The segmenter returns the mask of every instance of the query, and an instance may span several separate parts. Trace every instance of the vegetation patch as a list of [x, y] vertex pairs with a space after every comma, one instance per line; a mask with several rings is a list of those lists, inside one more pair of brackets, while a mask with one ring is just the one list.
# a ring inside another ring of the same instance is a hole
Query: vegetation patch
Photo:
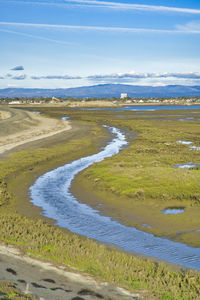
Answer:
[[0, 299], [9, 299], [18, 300], [16, 299], [23, 300], [35, 300], [37, 299], [33, 296], [32, 295], [23, 293], [22, 291], [17, 288], [15, 284], [8, 281], [0, 281]]
[[[176, 271], [162, 263], [155, 263], [149, 260], [118, 251], [114, 248], [105, 246], [94, 241], [77, 235], [53, 225], [45, 218], [33, 215], [25, 209], [28, 202], [28, 195], [21, 198], [19, 187], [24, 186], [23, 194], [26, 192], [26, 186], [35, 180], [35, 176], [39, 176], [43, 172], [61, 164], [95, 152], [105, 139], [105, 130], [96, 125], [107, 123], [137, 133], [137, 138], [130, 142], [130, 146], [118, 155], [92, 167], [82, 173], [85, 182], [90, 181], [97, 191], [103, 190], [119, 198], [124, 197], [124, 203], [120, 205], [117, 201], [116, 211], [122, 206], [134, 208], [134, 204], [159, 203], [159, 210], [162, 202], [165, 208], [169, 203], [173, 202], [172, 195], [177, 197], [177, 201], [186, 202], [199, 208], [198, 192], [194, 192], [193, 178], [198, 185], [199, 172], [194, 170], [183, 173], [171, 167], [171, 164], [180, 163], [189, 157], [185, 146], [176, 144], [179, 128], [172, 130], [173, 122], [168, 129], [154, 121], [150, 125], [147, 121], [119, 120], [113, 112], [101, 113], [91, 113], [74, 110], [65, 110], [67, 115], [72, 119], [77, 120], [92, 127], [88, 135], [78, 139], [71, 139], [65, 144], [60, 144], [45, 148], [46, 147], [11, 154], [8, 158], [0, 162], [0, 179], [5, 188], [5, 193], [2, 193], [1, 200], [3, 204], [0, 208], [0, 240], [18, 247], [30, 255], [39, 258], [61, 263], [91, 274], [101, 279], [124, 287], [134, 291], [147, 289], [160, 299], [174, 299], [187, 300], [200, 298], [200, 272], [182, 270]], [[194, 126], [189, 126], [182, 129], [183, 138], [196, 139], [198, 127], [195, 134]], [[189, 192], [186, 188], [180, 193], [184, 176], [190, 179], [188, 184]], [[16, 290], [6, 290], [0, 289], [1, 292], [11, 296]], [[54, 110], [51, 114], [55, 117], [66, 113]], [[193, 160], [197, 159], [196, 153], [191, 151]], [[173, 183], [179, 187], [179, 192], [173, 187]], [[156, 186], [151, 187], [151, 182], [157, 182]], [[168, 139], [166, 133], [173, 130]], [[177, 153], [177, 148], [181, 152], [173, 155], [169, 153]], [[157, 195], [165, 195], [161, 198], [157, 199]], [[175, 176], [174, 181], [170, 176]], [[25, 207], [22, 214], [22, 206]], [[172, 194], [168, 193], [169, 188]], [[163, 174], [165, 169], [167, 173]]]

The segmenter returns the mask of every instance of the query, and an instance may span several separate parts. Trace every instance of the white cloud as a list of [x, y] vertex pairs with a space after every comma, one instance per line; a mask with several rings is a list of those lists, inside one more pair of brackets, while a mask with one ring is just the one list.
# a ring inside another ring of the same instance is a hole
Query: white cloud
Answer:
[[189, 22], [183, 25], [177, 25], [176, 28], [177, 30], [181, 30], [186, 32], [189, 31], [187, 32], [194, 31], [198, 31], [196, 32], [200, 31], [200, 21], [191, 21], [193, 22]]
[[32, 75], [28, 76], [25, 74], [21, 74], [14, 76], [10, 75], [12, 74], [7, 74], [0, 79], [5, 79], [5, 76], [11, 78], [12, 79], [22, 80], [27, 78], [35, 80], [39, 80], [43, 79], [50, 80], [78, 80], [80, 79], [94, 81], [101, 81], [99, 82], [105, 81], [114, 82], [115, 80], [130, 81], [134, 79], [168, 79], [174, 79], [172, 78], [181, 79], [191, 79], [200, 80], [200, 73], [198, 72], [182, 72], [172, 73], [168, 72], [160, 73], [150, 73], [142, 72], [131, 71], [127, 72], [122, 72], [107, 74], [96, 74], [88, 76], [66, 75]]
[[90, 85], [99, 84], [122, 84], [155, 86], [168, 85], [186, 85], [190, 86], [199, 85], [200, 81], [200, 72], [182, 72], [172, 73], [168, 72], [158, 73], [152, 73], [131, 71], [129, 72], [122, 72], [107, 74], [96, 74], [88, 76], [66, 75], [53, 75], [49, 74], [45, 75], [32, 75], [20, 74], [15, 76], [9, 77], [5, 74], [1, 75], [0, 79], [5, 79], [1, 82], [12, 83], [12, 80], [23, 81], [23, 86], [29, 84], [32, 86], [38, 87], [38, 83], [36, 84], [32, 83], [35, 82], [42, 81], [42, 86], [50, 87], [49, 86], [51, 83], [51, 87], [55, 87], [60, 88], [65, 83], [66, 88], [66, 84], [70, 83], [70, 86]]
[[107, 79], [124, 78], [147, 78], [148, 76], [148, 74], [147, 73], [143, 73], [132, 71], [124, 73], [117, 73], [101, 75], [102, 74], [92, 75], [87, 78], [92, 79]]
[[[123, 10], [135, 10], [155, 12], [173, 13], [190, 14], [200, 14], [200, 10], [198, 9], [187, 8], [173, 7], [154, 5], [132, 4], [116, 2], [103, 1], [91, 0], [75, 0], [53, 1], [22, 1], [10, 0], [9, 2], [14, 2], [20, 4], [24, 4], [52, 6], [59, 6], [63, 7], [74, 6], [83, 6], [101, 8], [105, 8]], [[7, 0], [5, 1], [7, 2], [9, 1]]]
[[14, 84], [7, 84], [7, 87], [10, 88], [15, 88], [19, 86], [15, 84]]
[[19, 80], [23, 80], [27, 78], [28, 77], [24, 74], [21, 74], [14, 76], [10, 79]]
[[13, 67], [11, 70], [14, 71], [20, 71], [24, 70], [24, 67], [20, 65], [20, 66]]
[[7, 78], [12, 77], [12, 74], [8, 73], [5, 75]]
[[[13, 27], [32, 28], [48, 29], [67, 30], [89, 31], [113, 32], [124, 33], [156, 33], [183, 34], [200, 34], [200, 30], [192, 29], [191, 30], [187, 29], [188, 30], [182, 29], [175, 29], [169, 30], [159, 29], [141, 28], [121, 27], [113, 27], [93, 26], [69, 25], [48, 24], [28, 23], [8, 22], [0, 22], [0, 25], [13, 26]], [[41, 39], [45, 39], [47, 38], [43, 38]]]
[[200, 79], [200, 73], [196, 72], [192, 72], [172, 73], [145, 73], [139, 72], [132, 71], [123, 73], [103, 74], [98, 74], [89, 76], [86, 78], [93, 80], [97, 80], [116, 79], [138, 79], [157, 78], [176, 78], [195, 79]]
[[200, 10], [199, 9], [183, 8], [174, 7], [162, 6], [151, 5], [133, 4], [124, 3], [114, 2], [103, 1], [87, 0], [65, 0], [65, 2], [71, 2], [83, 4], [92, 5], [103, 7], [114, 8], [118, 9], [133, 10], [151, 11], [162, 12], [168, 12], [183, 13], [196, 14], [200, 14]]
[[68, 80], [81, 79], [81, 77], [77, 76], [60, 75], [54, 75], [38, 76], [33, 76], [35, 75], [31, 76], [31, 79], [37, 80], [44, 79], [55, 79]]

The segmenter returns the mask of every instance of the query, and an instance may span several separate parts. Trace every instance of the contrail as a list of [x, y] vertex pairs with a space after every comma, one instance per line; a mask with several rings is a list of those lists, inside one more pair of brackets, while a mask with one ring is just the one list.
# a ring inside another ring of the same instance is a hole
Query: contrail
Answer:
[[121, 27], [113, 27], [93, 26], [69, 25], [51, 24], [47, 24], [27, 23], [7, 22], [0, 22], [0, 25], [14, 26], [17, 27], [35, 28], [46, 29], [54, 29], [67, 30], [96, 31], [109, 32], [130, 33], [157, 33], [161, 34], [165, 33], [172, 34], [200, 34], [200, 30], [191, 28], [183, 30], [176, 29], [172, 30], [164, 29], [157, 29], [141, 28]]
[[51, 6], [60, 6], [64, 7], [69, 6], [81, 6], [92, 7], [101, 8], [101, 7], [105, 8], [123, 10], [138, 10], [142, 11], [159, 12], [170, 13], [191, 14], [200, 14], [200, 9], [185, 8], [175, 7], [164, 6], [154, 5], [134, 4], [115, 2], [104, 1], [92, 0], [64, 0], [61, 2], [56, 2], [28, 1], [4, 0], [0, 0], [2, 1], [9, 2], [21, 4], [42, 5]]
[[4, 29], [0, 29], [1, 32], [4, 32], [18, 35], [32, 38], [39, 39], [46, 41], [52, 42], [65, 45], [72, 45], [76, 46], [79, 44], [67, 42], [57, 40], [44, 37], [36, 35], [28, 34], [20, 32], [9, 30]]

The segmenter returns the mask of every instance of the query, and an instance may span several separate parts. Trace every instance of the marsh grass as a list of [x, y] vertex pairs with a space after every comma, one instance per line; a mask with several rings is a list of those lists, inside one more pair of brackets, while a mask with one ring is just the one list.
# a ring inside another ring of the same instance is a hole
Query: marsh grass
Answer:
[[[181, 236], [177, 237], [177, 232], [199, 229], [200, 198], [200, 173], [198, 168], [190, 169], [185, 169], [175, 168], [174, 165], [191, 162], [198, 163], [200, 158], [200, 152], [196, 150], [190, 150], [189, 146], [177, 143], [178, 140], [191, 141], [196, 147], [199, 143], [200, 122], [176, 122], [169, 117], [165, 116], [165, 121], [139, 118], [117, 118], [115, 114], [110, 113], [110, 119], [106, 118], [107, 123], [127, 130], [132, 134], [137, 133], [136, 137], [130, 141], [129, 147], [123, 150], [117, 155], [110, 158], [106, 158], [103, 162], [96, 164], [85, 170], [76, 177], [74, 185], [79, 184], [93, 191], [102, 199], [102, 203], [105, 204], [105, 212], [108, 207], [113, 211], [112, 217], [119, 217], [122, 222], [153, 233], [160, 236], [168, 236], [173, 239], [182, 241]], [[163, 216], [161, 212], [165, 207], [172, 206], [180, 206], [182, 205], [186, 206], [186, 211], [181, 216]], [[192, 238], [183, 241], [191, 245], [200, 247], [199, 234], [193, 234], [194, 241]], [[146, 228], [140, 228], [142, 223], [152, 225], [152, 229]], [[141, 217], [137, 225], [136, 220], [139, 214]], [[184, 114], [189, 115], [188, 110]]]
[[[101, 136], [105, 136], [105, 133], [94, 124], [106, 123], [137, 132], [137, 139], [131, 142], [130, 147], [124, 150], [117, 156], [98, 164], [84, 172], [84, 176], [89, 177], [98, 189], [105, 188], [117, 194], [126, 194], [128, 199], [135, 199], [141, 201], [146, 201], [146, 197], [151, 194], [151, 183], [148, 190], [141, 184], [142, 180], [151, 181], [142, 171], [144, 167], [147, 168], [147, 174], [154, 171], [154, 176], [162, 175], [164, 166], [169, 170], [170, 177], [175, 171], [168, 165], [176, 161], [175, 156], [169, 157], [169, 151], [164, 151], [165, 155], [160, 155], [164, 152], [157, 149], [165, 149], [164, 142], [172, 143], [174, 148], [184, 149], [184, 147], [175, 143], [178, 134], [171, 137], [169, 142], [166, 136], [160, 135], [156, 138], [156, 128], [142, 122], [138, 124], [134, 122], [120, 122], [111, 114], [94, 114], [69, 110], [66, 115], [70, 114], [71, 118], [78, 119], [94, 126], [89, 135], [77, 140], [70, 140], [67, 144], [21, 152], [11, 154], [8, 159], [0, 162], [1, 200], [0, 215], [0, 241], [15, 245], [25, 252], [34, 257], [49, 260], [66, 265], [91, 274], [102, 280], [117, 284], [134, 291], [147, 289], [159, 299], [177, 299], [181, 300], [200, 299], [200, 272], [182, 270], [176, 271], [162, 263], [155, 263], [149, 260], [118, 251], [114, 248], [105, 246], [87, 238], [77, 235], [53, 225], [43, 218], [31, 218], [19, 212], [17, 204], [22, 202], [18, 197], [18, 190], [26, 183], [21, 180], [21, 187], [17, 179], [17, 174], [24, 174], [23, 178], [30, 176], [34, 181], [34, 175], [51, 166], [72, 160], [97, 150], [98, 141]], [[156, 164], [160, 165], [159, 174], [154, 169]], [[59, 116], [60, 111], [53, 111], [53, 116]], [[136, 176], [134, 183], [134, 190], [131, 184]], [[154, 147], [155, 142], [160, 147]], [[143, 154], [150, 153], [150, 157]], [[188, 156], [185, 149], [185, 157]], [[150, 135], [154, 142], [149, 139]], [[100, 179], [95, 182], [96, 177]], [[163, 177], [162, 182], [166, 182]]]
[[87, 272], [101, 279], [117, 284], [119, 284], [132, 290], [146, 289], [150, 290], [161, 299], [166, 294], [170, 295], [171, 299], [198, 299], [200, 296], [200, 274], [193, 271], [183, 272], [172, 271], [168, 267], [161, 263], [154, 263], [150, 261], [129, 255], [125, 253], [119, 252], [111, 248], [109, 249], [89, 239], [81, 237], [75, 234], [64, 231], [44, 221], [40, 220], [35, 221], [19, 215], [15, 213], [3, 213], [1, 217], [0, 236], [2, 240], [10, 244], [17, 245], [31, 255], [39, 258], [43, 258], [69, 266], [74, 267], [82, 271]]
[[[5, 299], [22, 300], [35, 300], [37, 299], [33, 296], [29, 294], [26, 294], [21, 291], [17, 288], [15, 284], [9, 281], [0, 281], [0, 299]], [[2, 294], [2, 298], [1, 296]]]

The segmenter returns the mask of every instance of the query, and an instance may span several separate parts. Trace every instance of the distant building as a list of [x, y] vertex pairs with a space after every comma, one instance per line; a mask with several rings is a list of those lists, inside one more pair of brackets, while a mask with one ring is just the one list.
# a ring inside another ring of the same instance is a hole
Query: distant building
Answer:
[[127, 98], [127, 93], [121, 93], [120, 99], [121, 98], [122, 99]]

